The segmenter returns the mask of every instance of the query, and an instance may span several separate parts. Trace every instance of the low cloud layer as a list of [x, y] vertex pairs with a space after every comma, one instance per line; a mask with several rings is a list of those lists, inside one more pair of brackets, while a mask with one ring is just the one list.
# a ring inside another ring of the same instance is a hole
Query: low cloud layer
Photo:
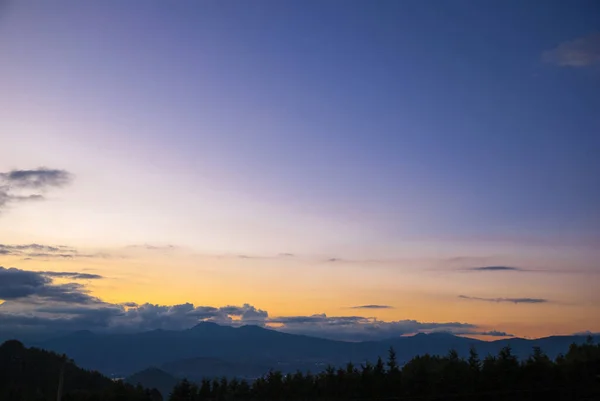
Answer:
[[[356, 316], [328, 316], [324, 314], [297, 316], [271, 317], [267, 311], [249, 304], [220, 306], [196, 306], [191, 303], [172, 305], [139, 304], [132, 302], [112, 304], [90, 295], [85, 286], [80, 282], [64, 282], [64, 280], [97, 280], [103, 278], [97, 275], [75, 272], [40, 272], [0, 267], [0, 303], [0, 324], [6, 332], [40, 332], [49, 333], [61, 331], [82, 330], [121, 332], [144, 331], [157, 329], [180, 330], [190, 328], [203, 321], [235, 326], [251, 324], [275, 329], [283, 332], [349, 341], [376, 340], [418, 333], [445, 332], [463, 335], [479, 335], [502, 336], [507, 333], [481, 331], [476, 324], [461, 322], [421, 322], [414, 320], [382, 321], [372, 317]], [[380, 309], [386, 305], [364, 305], [357, 309]]]
[[41, 167], [33, 170], [13, 170], [6, 172], [0, 172], [0, 211], [12, 204], [33, 201], [40, 201], [45, 199], [43, 192], [53, 188], [63, 187], [71, 182], [73, 178], [72, 174], [64, 170], [50, 169]]
[[501, 303], [513, 303], [518, 304], [522, 303], [527, 304], [535, 304], [546, 303], [551, 302], [547, 299], [535, 298], [492, 298], [478, 297], [474, 297], [463, 295], [459, 295], [459, 298], [467, 300], [476, 301], [492, 302]]
[[600, 33], [594, 33], [583, 37], [560, 43], [556, 48], [546, 51], [542, 55], [542, 61], [564, 67], [571, 67], [576, 68], [589, 67], [595, 65], [600, 65]]
[[372, 318], [356, 316], [328, 316], [324, 313], [310, 316], [292, 316], [269, 319], [270, 323], [282, 324], [279, 330], [290, 333], [307, 335], [338, 340], [357, 341], [378, 340], [419, 333], [445, 332], [457, 334], [463, 334], [480, 335], [475, 324], [456, 322], [421, 322], [414, 320], [403, 320], [387, 322]]

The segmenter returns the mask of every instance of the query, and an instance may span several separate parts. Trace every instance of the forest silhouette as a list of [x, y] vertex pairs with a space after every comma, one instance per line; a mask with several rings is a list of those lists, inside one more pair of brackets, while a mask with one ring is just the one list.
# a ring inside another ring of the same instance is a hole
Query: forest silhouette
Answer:
[[591, 337], [583, 345], [572, 344], [565, 354], [553, 360], [536, 346], [527, 359], [519, 360], [507, 346], [496, 355], [488, 355], [481, 358], [473, 347], [468, 358], [461, 358], [456, 351], [450, 350], [446, 356], [422, 355], [414, 358], [400, 367], [394, 350], [390, 348], [386, 362], [380, 357], [376, 362], [357, 365], [349, 363], [343, 368], [330, 367], [319, 373], [300, 372], [285, 375], [277, 371], [271, 371], [251, 382], [234, 378], [206, 379], [196, 383], [183, 379], [164, 398], [158, 390], [145, 388], [110, 379], [97, 372], [80, 369], [66, 356], [35, 348], [27, 348], [16, 340], [7, 341], [0, 348], [0, 401], [45, 401], [56, 400], [60, 374], [64, 372], [61, 401], [250, 401], [317, 400], [330, 401], [437, 400], [494, 401], [515, 400], [542, 401], [563, 400], [567, 401], [600, 400], [600, 344], [595, 344]]
[[567, 353], [552, 361], [540, 348], [535, 347], [530, 357], [520, 362], [507, 346], [495, 356], [489, 355], [481, 359], [474, 347], [467, 359], [460, 358], [454, 349], [442, 357], [425, 354], [414, 358], [400, 368], [397, 361], [395, 351], [391, 347], [386, 363], [380, 357], [375, 364], [367, 363], [356, 366], [350, 363], [344, 368], [329, 367], [317, 375], [299, 372], [287, 376], [274, 370], [250, 384], [246, 382], [233, 379], [204, 380], [199, 386], [184, 379], [176, 386], [170, 396], [169, 401], [288, 400], [321, 400], [325, 401], [360, 400], [459, 400], [472, 401], [527, 400], [600, 400], [600, 344], [594, 344], [591, 336], [586, 343], [581, 345], [572, 344]]

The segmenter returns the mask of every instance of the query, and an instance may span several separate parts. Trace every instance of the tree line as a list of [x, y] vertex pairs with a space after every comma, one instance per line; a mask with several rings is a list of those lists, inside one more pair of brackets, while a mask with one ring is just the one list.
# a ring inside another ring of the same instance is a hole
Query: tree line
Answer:
[[295, 401], [313, 400], [332, 401], [404, 400], [517, 401], [565, 401], [600, 400], [600, 344], [594, 344], [591, 338], [583, 345], [571, 345], [567, 353], [552, 360], [538, 347], [533, 348], [531, 355], [521, 362], [512, 352], [510, 347], [505, 347], [496, 355], [488, 355], [481, 359], [474, 347], [467, 358], [461, 358], [453, 349], [445, 356], [424, 355], [415, 357], [400, 367], [392, 347], [385, 363], [380, 357], [374, 364], [366, 363], [357, 366], [351, 363], [342, 368], [329, 367], [323, 372], [316, 374], [298, 372], [291, 374], [272, 371], [251, 383], [236, 379], [204, 380], [198, 384], [185, 380], [176, 385], [169, 397], [169, 401]]

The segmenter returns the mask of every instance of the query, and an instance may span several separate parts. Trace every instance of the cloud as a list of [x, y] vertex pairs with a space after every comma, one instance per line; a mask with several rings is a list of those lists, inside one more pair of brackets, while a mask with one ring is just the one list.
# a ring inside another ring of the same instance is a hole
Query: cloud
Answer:
[[6, 186], [0, 186], [0, 209], [2, 208], [10, 203], [15, 203], [31, 201], [35, 201], [44, 200], [43, 196], [39, 194], [24, 195], [14, 195], [9, 192], [10, 188]]
[[52, 278], [43, 272], [28, 271], [15, 268], [5, 268], [0, 266], [0, 299], [5, 300], [22, 300], [26, 299], [36, 301], [47, 301], [86, 304], [100, 303], [101, 301], [97, 298], [90, 296], [82, 285], [77, 283], [54, 284]]
[[504, 266], [482, 266], [480, 267], [474, 267], [468, 268], [465, 270], [476, 271], [525, 271], [527, 270], [518, 267]]
[[543, 52], [542, 57], [542, 61], [564, 67], [573, 67], [577, 68], [593, 66], [600, 63], [600, 33], [594, 33], [583, 37], [560, 43], [556, 48]]
[[502, 337], [514, 337], [514, 335], [501, 331], [491, 330], [493, 331], [488, 331], [476, 333], [472, 333], [475, 334], [483, 336]]
[[56, 246], [40, 245], [42, 244], [33, 243], [32, 244], [16, 245], [10, 245], [0, 244], [0, 248], [11, 249], [21, 251], [30, 250], [41, 251], [54, 252], [58, 252], [68, 247], [60, 246], [61, 247]]
[[356, 316], [346, 316], [330, 317], [325, 314], [317, 314], [308, 316], [292, 316], [269, 319], [269, 323], [283, 325], [277, 329], [288, 333], [308, 335], [338, 340], [353, 341], [380, 340], [409, 334], [439, 332], [447, 332], [457, 334], [464, 334], [471, 333], [477, 326], [469, 323], [451, 322], [421, 322], [414, 320], [403, 320], [387, 322], [371, 318]]
[[[90, 295], [83, 284], [73, 282], [57, 284], [53, 280], [57, 278], [74, 280], [99, 277], [76, 272], [40, 272], [0, 267], [0, 299], [5, 301], [0, 304], [0, 326], [7, 332], [25, 330], [49, 333], [54, 331], [75, 330], [88, 330], [118, 332], [137, 332], [157, 329], [174, 330], [188, 329], [203, 321], [208, 321], [230, 326], [255, 325], [274, 328], [279, 331], [347, 341], [378, 340], [416, 333], [447, 332], [459, 335], [493, 335], [500, 336], [499, 332], [481, 332], [475, 324], [460, 322], [421, 322], [414, 320], [382, 321], [376, 318], [359, 316], [330, 316], [322, 314], [271, 317], [267, 311], [246, 303], [242, 305], [208, 306], [196, 306], [191, 303], [172, 305], [139, 304], [132, 302], [110, 304]], [[364, 305], [365, 309], [373, 309], [373, 305]]]
[[85, 273], [71, 272], [54, 272], [46, 271], [40, 273], [49, 277], [57, 277], [74, 279], [79, 280], [102, 279], [103, 276], [96, 274]]
[[385, 305], [381, 305], [369, 304], [371, 305], [366, 305], [352, 306], [351, 309], [391, 309], [395, 308], [393, 306]]
[[63, 259], [84, 258], [107, 257], [110, 255], [100, 253], [92, 254], [84, 254], [73, 248], [64, 245], [56, 246], [44, 245], [34, 243], [30, 244], [12, 245], [4, 244], [0, 244], [0, 254], [17, 256], [21, 256], [28, 260], [34, 259], [45, 259], [56, 258]]
[[40, 189], [50, 187], [60, 187], [66, 185], [72, 180], [72, 174], [64, 170], [52, 169], [48, 169], [44, 167], [33, 170], [12, 170], [6, 173], [0, 173], [0, 177], [11, 186], [17, 188], [31, 188]]
[[462, 295], [457, 296], [462, 299], [477, 301], [493, 302], [500, 303], [516, 303], [514, 304], [524, 303], [533, 304], [546, 303], [551, 302], [547, 299], [535, 298], [493, 298], [473, 297]]
[[[45, 200], [44, 196], [37, 191], [44, 191], [51, 188], [63, 187], [71, 182], [73, 178], [72, 174], [64, 170], [48, 169], [43, 167], [33, 170], [12, 170], [8, 172], [0, 172], [0, 211], [11, 203], [15, 203]], [[32, 190], [36, 190], [36, 193], [26, 193]]]

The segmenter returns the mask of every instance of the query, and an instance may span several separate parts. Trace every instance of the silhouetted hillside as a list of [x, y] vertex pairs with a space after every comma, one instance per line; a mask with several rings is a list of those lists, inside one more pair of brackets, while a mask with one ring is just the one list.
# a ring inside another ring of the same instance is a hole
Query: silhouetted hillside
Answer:
[[145, 388], [156, 388], [162, 395], [163, 399], [167, 399], [175, 385], [179, 382], [179, 379], [160, 369], [156, 368], [149, 368], [129, 376], [125, 380], [126, 382], [136, 386], [140, 385]]
[[0, 347], [0, 401], [37, 401], [56, 400], [61, 372], [63, 377], [63, 401], [101, 400], [106, 401], [114, 400], [125, 401], [156, 401], [161, 399], [156, 392], [149, 391], [114, 381], [96, 372], [84, 370], [76, 366], [66, 357], [45, 350], [24, 347], [19, 341], [13, 340], [3, 343]]

